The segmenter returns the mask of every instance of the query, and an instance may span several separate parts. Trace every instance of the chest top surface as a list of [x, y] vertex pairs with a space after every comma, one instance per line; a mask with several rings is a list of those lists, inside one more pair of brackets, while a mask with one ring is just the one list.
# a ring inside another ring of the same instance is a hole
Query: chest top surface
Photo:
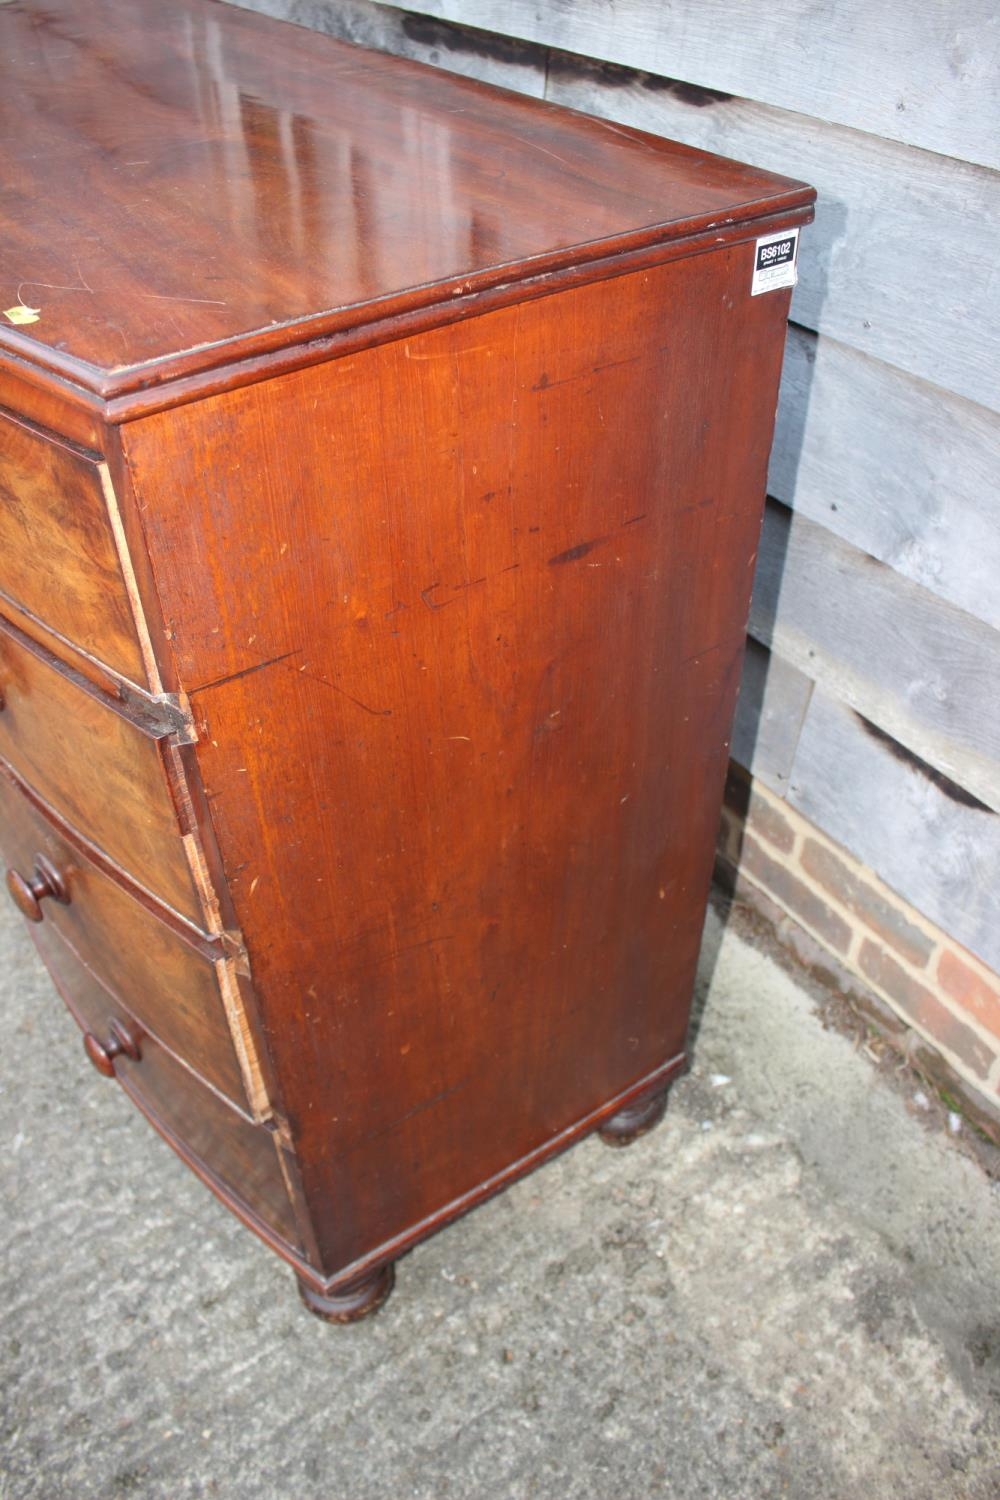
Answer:
[[0, 351], [106, 397], [259, 353], [538, 274], [809, 204], [812, 191], [786, 179], [528, 98], [343, 43], [210, 0], [16, 0], [0, 7], [0, 141], [3, 151], [0, 256], [0, 309], [31, 308], [38, 317], [20, 327], [0, 317]]

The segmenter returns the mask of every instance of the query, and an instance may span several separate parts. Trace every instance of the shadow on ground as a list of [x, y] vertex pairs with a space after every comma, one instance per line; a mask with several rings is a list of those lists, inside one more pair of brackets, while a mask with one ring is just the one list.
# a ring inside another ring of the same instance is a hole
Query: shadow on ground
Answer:
[[736, 930], [711, 915], [696, 1069], [675, 1088], [665, 1123], [626, 1152], [590, 1140], [414, 1252], [400, 1264], [396, 1294], [378, 1318], [348, 1330], [329, 1329], [301, 1311], [289, 1273], [219, 1208], [115, 1090], [93, 1075], [20, 926], [0, 917], [0, 998], [6, 1025], [0, 1109], [6, 1167], [3, 1184], [0, 1497], [64, 1500], [140, 1495], [151, 1500], [310, 1500], [621, 1500], [621, 1496], [740, 1500], [995, 1500], [1000, 1490], [1000, 1214], [996, 1187], [943, 1136], [929, 1133], [846, 1039], [822, 1028], [808, 996]]

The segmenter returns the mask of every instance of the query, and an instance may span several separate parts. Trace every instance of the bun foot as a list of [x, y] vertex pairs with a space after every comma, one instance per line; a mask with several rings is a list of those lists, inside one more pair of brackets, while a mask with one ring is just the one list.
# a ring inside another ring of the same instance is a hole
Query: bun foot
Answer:
[[395, 1277], [394, 1263], [390, 1262], [373, 1271], [361, 1276], [326, 1294], [317, 1291], [302, 1280], [298, 1280], [299, 1295], [304, 1304], [312, 1313], [326, 1321], [337, 1324], [353, 1323], [374, 1314], [385, 1302], [393, 1289]]
[[655, 1127], [661, 1119], [665, 1111], [670, 1086], [666, 1086], [628, 1106], [609, 1118], [598, 1131], [600, 1139], [606, 1144], [613, 1147], [625, 1147]]

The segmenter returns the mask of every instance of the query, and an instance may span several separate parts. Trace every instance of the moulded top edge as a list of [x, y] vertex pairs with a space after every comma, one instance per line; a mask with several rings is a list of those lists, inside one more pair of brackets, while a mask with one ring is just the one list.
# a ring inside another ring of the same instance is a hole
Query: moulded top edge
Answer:
[[19, 0], [0, 8], [0, 134], [5, 160], [0, 226], [0, 352], [104, 400], [325, 337], [607, 257], [810, 206], [814, 194], [801, 183], [517, 94], [340, 42], [212, 0]]

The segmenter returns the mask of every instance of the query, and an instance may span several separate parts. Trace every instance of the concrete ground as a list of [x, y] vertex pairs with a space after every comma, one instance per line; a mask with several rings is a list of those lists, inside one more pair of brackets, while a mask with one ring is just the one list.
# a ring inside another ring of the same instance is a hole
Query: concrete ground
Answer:
[[0, 1497], [60, 1500], [124, 1496], [258, 1500], [636, 1500], [771, 1500], [996, 1500], [1000, 1493], [1000, 1211], [997, 1188], [915, 1101], [915, 1082], [891, 1083], [837, 1031], [823, 1030], [809, 995], [739, 932], [710, 915], [703, 966], [704, 1009], [693, 1074], [676, 1086], [664, 1125], [628, 1150], [613, 1151], [591, 1139], [414, 1252], [400, 1264], [396, 1293], [377, 1319], [340, 1331], [302, 1312], [289, 1273], [213, 1201], [113, 1088], [93, 1074], [15, 916], [0, 918], [0, 1013], [5, 1018], [0, 1111], [3, 1149]]

